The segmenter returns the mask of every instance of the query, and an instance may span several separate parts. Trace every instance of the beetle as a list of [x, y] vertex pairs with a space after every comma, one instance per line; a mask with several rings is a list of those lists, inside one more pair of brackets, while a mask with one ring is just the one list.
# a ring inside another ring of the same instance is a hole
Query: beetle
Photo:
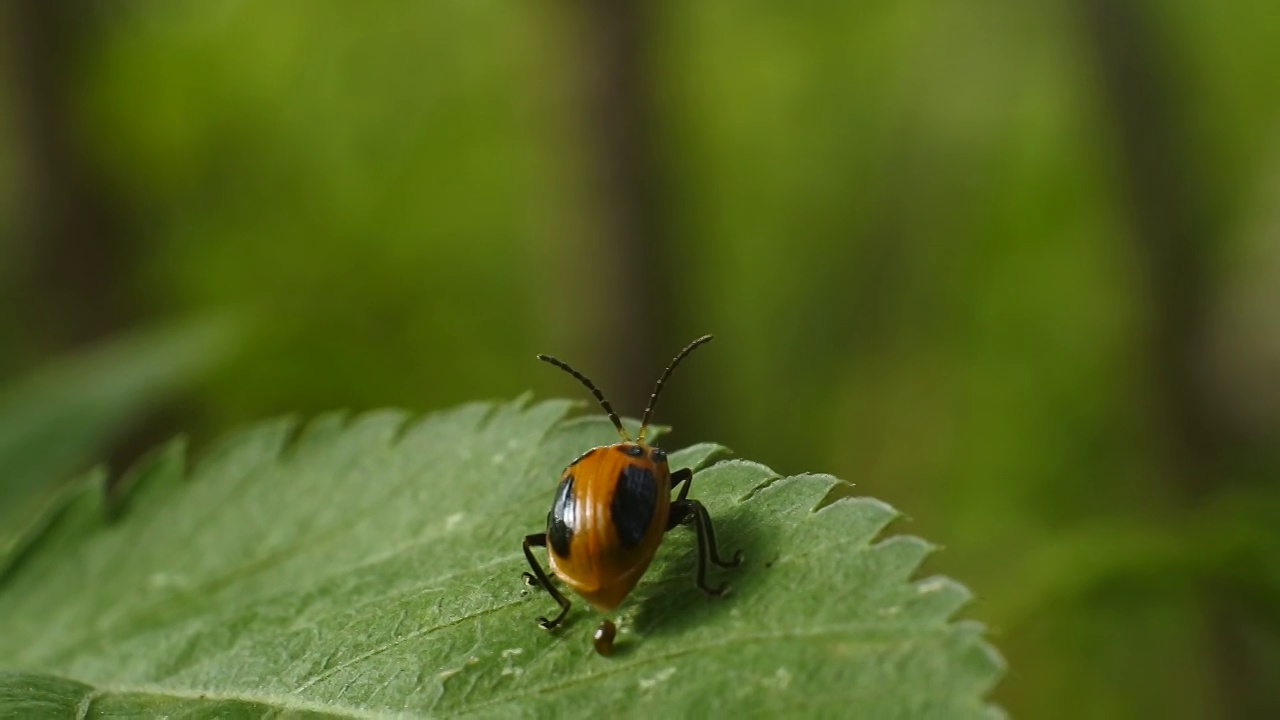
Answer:
[[[587, 450], [564, 469], [554, 495], [545, 532], [525, 536], [522, 548], [532, 571], [522, 574], [527, 584], [545, 589], [561, 608], [555, 618], [538, 617], [537, 622], [542, 629], [553, 630], [562, 624], [572, 603], [556, 588], [532, 552], [532, 547], [546, 547], [552, 573], [601, 614], [610, 612], [624, 600], [647, 570], [665, 534], [679, 525], [692, 523], [696, 532], [697, 559], [695, 585], [708, 596], [719, 597], [729, 588], [726, 582], [715, 588], [706, 584], [707, 560], [723, 568], [738, 566], [743, 558], [739, 550], [729, 562], [720, 557], [710, 516], [702, 502], [688, 498], [693, 473], [688, 467], [671, 473], [665, 451], [644, 442], [657, 399], [673, 370], [691, 351], [712, 339], [710, 334], [692, 341], [671, 361], [654, 386], [635, 441], [631, 439], [609, 402], [589, 379], [564, 362], [544, 354], [536, 357], [561, 369], [582, 383], [594, 396], [620, 435], [622, 442]], [[617, 627], [606, 617], [595, 633], [594, 646], [601, 655], [611, 654]]]

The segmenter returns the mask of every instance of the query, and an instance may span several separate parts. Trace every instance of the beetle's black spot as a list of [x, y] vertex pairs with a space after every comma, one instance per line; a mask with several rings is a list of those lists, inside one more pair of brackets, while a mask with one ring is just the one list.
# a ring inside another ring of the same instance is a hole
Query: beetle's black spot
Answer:
[[548, 518], [548, 535], [553, 551], [561, 557], [568, 557], [570, 552], [570, 545], [576, 526], [576, 499], [573, 492], [574, 476], [570, 475], [562, 480], [558, 486], [552, 508]]
[[666, 452], [659, 448], [652, 448], [652, 458], [655, 463], [665, 463], [667, 460], [667, 456]]
[[648, 468], [638, 465], [632, 465], [626, 467], [619, 475], [618, 482], [611, 503], [612, 519], [618, 534], [619, 540], [623, 548], [632, 548], [639, 544], [647, 532], [655, 510], [658, 490], [654, 475]]
[[644, 450], [640, 445], [623, 444], [618, 446], [623, 454], [633, 457], [640, 457], [644, 455]]

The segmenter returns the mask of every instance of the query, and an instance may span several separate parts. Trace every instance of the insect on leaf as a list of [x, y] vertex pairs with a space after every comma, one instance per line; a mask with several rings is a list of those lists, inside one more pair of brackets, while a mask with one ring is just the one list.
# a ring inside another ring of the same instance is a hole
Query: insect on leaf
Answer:
[[779, 477], [759, 464], [735, 460], [713, 463], [723, 449], [706, 443], [671, 454], [671, 467], [698, 467], [691, 494], [708, 505], [725, 553], [743, 549], [747, 560], [737, 569], [712, 571], [710, 583], [731, 582], [730, 595], [711, 600], [694, 589], [694, 531], [683, 526], [670, 532], [648, 574], [616, 613], [620, 637], [613, 657], [597, 657], [590, 639], [598, 618], [578, 600], [564, 628], [548, 634], [533, 621], [556, 608], [547, 594], [522, 584], [521, 536], [541, 530], [561, 468], [584, 449], [617, 437], [602, 419], [566, 419], [570, 402], [473, 404], [415, 419], [394, 411], [319, 417], [300, 429], [287, 420], [259, 425], [227, 438], [190, 464], [181, 441], [161, 448], [131, 471], [128, 505], [107, 521], [97, 487], [86, 484], [0, 576], [0, 716], [257, 715], [287, 713], [361, 717], [393, 715], [553, 716], [619, 712], [644, 716], [717, 714], [977, 718], [999, 714], [984, 698], [1004, 669], [978, 625], [952, 619], [970, 595], [961, 585], [941, 577], [913, 578], [931, 545], [913, 537], [881, 535], [897, 513], [880, 501], [848, 497], [847, 485], [826, 475]]

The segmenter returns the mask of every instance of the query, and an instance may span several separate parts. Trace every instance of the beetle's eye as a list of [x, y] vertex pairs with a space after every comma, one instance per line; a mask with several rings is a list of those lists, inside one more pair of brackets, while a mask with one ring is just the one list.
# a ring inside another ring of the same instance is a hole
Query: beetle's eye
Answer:
[[628, 455], [634, 457], [641, 457], [644, 453], [643, 448], [638, 445], [628, 445], [623, 447], [623, 452]]
[[652, 453], [652, 459], [656, 462], [661, 463], [666, 462], [667, 458], [666, 452], [661, 449], [657, 448], [653, 448]]

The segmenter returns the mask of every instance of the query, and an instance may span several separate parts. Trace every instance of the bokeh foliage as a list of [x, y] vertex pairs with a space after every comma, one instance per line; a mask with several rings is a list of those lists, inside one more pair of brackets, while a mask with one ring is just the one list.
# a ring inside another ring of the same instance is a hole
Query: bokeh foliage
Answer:
[[[931, 566], [965, 579], [981, 598], [973, 613], [995, 627], [1014, 671], [996, 696], [1017, 717], [1210, 717], [1244, 694], [1253, 709], [1280, 709], [1280, 697], [1247, 681], [1280, 672], [1280, 627], [1265, 580], [1277, 573], [1276, 535], [1258, 509], [1275, 505], [1280, 228], [1280, 33], [1269, 1], [1132, 3], [1159, 42], [1133, 47], [1170, 79], [1169, 122], [1182, 129], [1170, 154], [1192, 184], [1187, 197], [1206, 222], [1201, 306], [1208, 318], [1202, 361], [1232, 428], [1201, 495], [1190, 497], [1170, 479], [1152, 368], [1169, 361], [1150, 345], [1151, 282], [1126, 188], [1124, 136], [1117, 129], [1083, 2], [906, 2], [862, 4], [662, 3], [650, 14], [645, 64], [657, 123], [655, 147], [671, 234], [658, 255], [633, 254], [625, 271], [593, 265], [590, 217], [598, 213], [573, 94], [583, 72], [575, 4], [362, 4], [297, 2], [103, 3], [75, 88], [87, 150], [127, 201], [139, 260], [120, 281], [155, 318], [236, 305], [258, 321], [254, 346], [195, 399], [190, 425], [219, 428], [266, 415], [341, 407], [438, 407], [477, 397], [565, 393], [564, 379], [530, 362], [533, 352], [555, 352], [610, 380], [610, 349], [630, 343], [632, 309], [660, 301], [649, 293], [655, 274], [672, 322], [647, 334], [662, 346], [628, 348], [656, 367], [696, 332], [716, 331], [718, 342], [682, 369], [661, 414], [682, 441], [714, 438], [786, 472], [829, 470], [912, 514], [921, 533], [949, 548]], [[22, 330], [3, 320], [0, 343], [24, 357]], [[1233, 630], [1219, 627], [1222, 612], [1247, 618]]]

